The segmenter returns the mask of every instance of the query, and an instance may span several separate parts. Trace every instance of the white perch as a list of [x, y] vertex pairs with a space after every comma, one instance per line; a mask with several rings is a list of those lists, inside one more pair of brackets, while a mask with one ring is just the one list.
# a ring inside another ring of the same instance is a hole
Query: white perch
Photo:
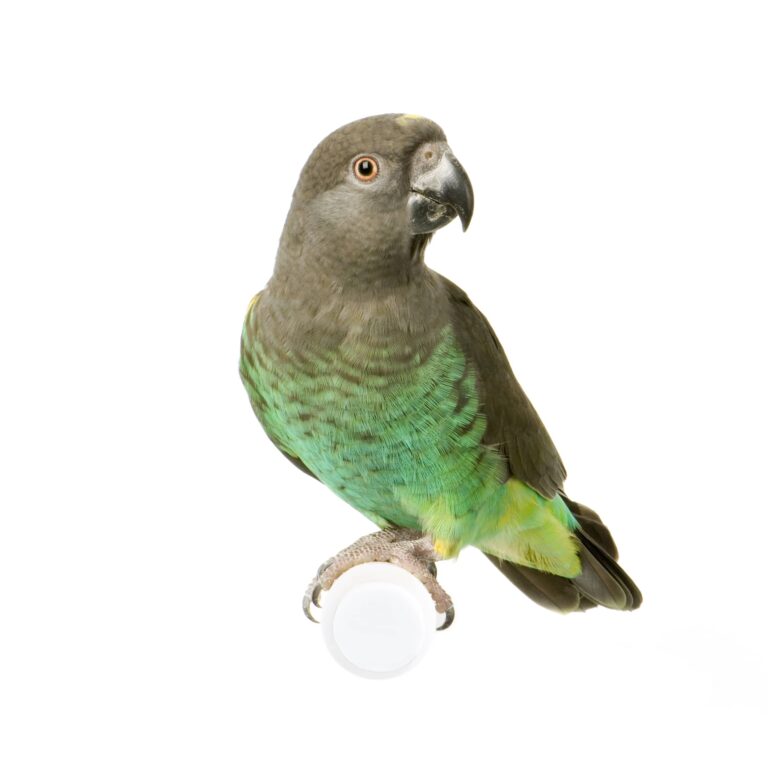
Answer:
[[340, 664], [353, 673], [370, 678], [383, 678], [396, 676], [410, 670], [428, 651], [437, 628], [442, 622], [443, 616], [435, 613], [434, 602], [421, 582], [408, 572], [391, 563], [367, 563], [352, 568], [337, 579], [330, 590], [322, 595], [322, 609], [316, 610], [329, 651]]

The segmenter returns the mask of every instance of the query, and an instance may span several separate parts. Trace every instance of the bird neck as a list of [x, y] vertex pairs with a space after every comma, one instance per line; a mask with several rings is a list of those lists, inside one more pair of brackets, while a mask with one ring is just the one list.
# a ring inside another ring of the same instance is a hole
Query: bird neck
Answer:
[[331, 237], [327, 230], [313, 231], [305, 226], [299, 217], [289, 218], [283, 233], [270, 286], [273, 291], [296, 295], [297, 287], [316, 295], [333, 293], [358, 296], [373, 295], [381, 296], [422, 279], [427, 271], [424, 261], [424, 252], [431, 235], [402, 236], [394, 232], [385, 237], [372, 238], [363, 230], [353, 229], [333, 232]]

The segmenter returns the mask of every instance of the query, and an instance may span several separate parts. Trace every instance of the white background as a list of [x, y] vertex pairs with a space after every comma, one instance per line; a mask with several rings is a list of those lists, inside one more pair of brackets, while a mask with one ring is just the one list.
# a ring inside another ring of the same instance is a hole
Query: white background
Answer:
[[[0, 15], [0, 256], [1, 385], [0, 761], [3, 766], [182, 766], [463, 764], [603, 766], [692, 763], [759, 765], [765, 759], [766, 535], [765, 280], [762, 270], [768, 255], [768, 59], [764, 5], [739, 2], [381, 3], [260, 6], [253, 2], [4, 3]], [[492, 322], [569, 468], [568, 492], [607, 518], [646, 603], [635, 614], [554, 615], [532, 604], [473, 550], [441, 568], [441, 579], [457, 603], [457, 620], [416, 670], [383, 683], [354, 678], [335, 664], [299, 608], [303, 589], [320, 561], [372, 528], [365, 519], [280, 457], [259, 428], [236, 375], [240, 326], [247, 302], [266, 283], [297, 173], [316, 142], [349, 119], [390, 111], [423, 113], [440, 123], [475, 184], [476, 216], [466, 235], [454, 224], [434, 237], [427, 262], [462, 285]]]

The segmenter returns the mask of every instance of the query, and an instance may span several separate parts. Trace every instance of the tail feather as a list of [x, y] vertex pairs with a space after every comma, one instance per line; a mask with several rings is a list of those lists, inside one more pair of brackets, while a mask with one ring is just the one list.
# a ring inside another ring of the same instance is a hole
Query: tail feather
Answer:
[[587, 544], [580, 540], [579, 554], [582, 567], [582, 573], [570, 580], [579, 593], [600, 605], [616, 610], [625, 610], [631, 607], [631, 595], [613, 569], [608, 567], [605, 561], [594, 555]]
[[569, 579], [508, 561], [491, 554], [485, 553], [494, 565], [529, 598], [543, 607], [564, 613], [587, 610], [597, 604], [580, 594]]
[[[616, 608], [622, 610], [633, 610], [641, 606], [642, 594], [634, 582], [618, 563], [618, 551], [610, 532], [596, 513], [588, 507], [563, 497], [580, 526], [575, 532], [579, 541], [582, 552], [588, 552], [590, 557], [582, 558], [583, 573], [575, 580], [581, 580], [588, 570], [595, 571], [602, 580], [607, 582], [609, 578], [624, 594], [624, 599], [619, 598]], [[584, 567], [585, 558], [589, 565], [588, 569]], [[607, 603], [597, 600], [599, 604], [607, 605]]]
[[642, 602], [642, 595], [632, 580], [617, 563], [618, 553], [611, 534], [594, 511], [563, 496], [564, 500], [580, 525], [574, 532], [578, 540], [582, 572], [577, 576], [571, 579], [540, 571], [490, 555], [488, 557], [500, 571], [533, 601], [545, 607], [562, 612], [582, 611], [600, 605], [617, 610], [635, 610]]
[[609, 529], [603, 524], [601, 519], [594, 511], [587, 507], [571, 500], [561, 495], [569, 509], [579, 523], [581, 530], [585, 533], [607, 553], [614, 560], [618, 558], [618, 550]]

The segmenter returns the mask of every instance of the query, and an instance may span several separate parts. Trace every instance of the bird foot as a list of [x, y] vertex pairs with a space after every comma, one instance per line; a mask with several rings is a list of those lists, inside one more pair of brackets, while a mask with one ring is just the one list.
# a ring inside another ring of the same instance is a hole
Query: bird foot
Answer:
[[431, 537], [416, 530], [392, 527], [364, 536], [321, 565], [315, 577], [310, 583], [303, 599], [304, 614], [312, 621], [316, 622], [311, 609], [312, 605], [320, 607], [321, 593], [330, 589], [338, 577], [355, 566], [371, 562], [388, 562], [399, 566], [415, 576], [427, 589], [435, 604], [436, 611], [446, 616], [439, 630], [447, 629], [453, 621], [455, 614], [452, 600], [436, 580], [437, 570], [435, 561], [440, 558], [434, 548]]

